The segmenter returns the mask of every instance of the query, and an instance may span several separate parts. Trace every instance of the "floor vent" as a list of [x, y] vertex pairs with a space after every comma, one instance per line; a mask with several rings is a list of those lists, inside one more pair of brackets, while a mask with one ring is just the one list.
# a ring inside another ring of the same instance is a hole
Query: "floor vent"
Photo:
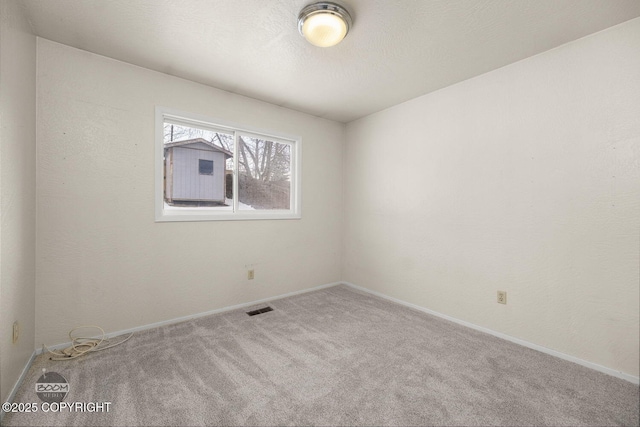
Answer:
[[274, 310], [270, 307], [265, 307], [259, 309], [247, 312], [247, 313], [249, 316], [253, 316], [267, 312], [273, 311]]

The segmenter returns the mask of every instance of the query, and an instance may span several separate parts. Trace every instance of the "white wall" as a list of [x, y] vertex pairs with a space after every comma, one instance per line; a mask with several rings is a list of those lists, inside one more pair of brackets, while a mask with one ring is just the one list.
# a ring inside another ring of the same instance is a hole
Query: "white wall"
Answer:
[[[640, 18], [542, 54], [408, 102], [348, 124], [345, 154], [345, 229], [343, 278], [347, 281], [429, 309], [636, 376], [639, 368], [639, 340], [640, 96]], [[496, 304], [496, 290], [508, 291], [508, 305]]]
[[[74, 325], [97, 324], [111, 332], [326, 284], [340, 280], [341, 248], [341, 201], [343, 125], [253, 100], [44, 40], [37, 39], [38, 113], [37, 252], [36, 345], [68, 342], [67, 333]], [[154, 223], [154, 106], [164, 106], [263, 129], [301, 136], [303, 152], [303, 207], [301, 220], [231, 221], [176, 223]], [[246, 280], [247, 264], [255, 268], [255, 280]]]
[[[0, 5], [0, 402], [5, 401], [34, 349], [35, 291], [35, 214], [36, 206], [35, 189], [36, 175], [35, 96], [36, 38], [30, 34], [30, 29], [19, 4], [12, 0], [1, 0]], [[12, 342], [12, 324], [18, 320], [20, 327], [20, 335], [16, 344]]]

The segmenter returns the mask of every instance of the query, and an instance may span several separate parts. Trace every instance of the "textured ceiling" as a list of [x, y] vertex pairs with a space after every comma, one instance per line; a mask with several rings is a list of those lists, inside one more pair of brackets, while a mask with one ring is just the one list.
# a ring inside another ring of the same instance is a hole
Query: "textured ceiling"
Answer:
[[23, 0], [35, 34], [41, 37], [130, 63], [318, 116], [346, 122], [536, 54], [633, 18], [640, 16], [640, 0], [337, 0], [352, 12], [354, 24], [346, 39], [336, 47], [324, 49], [310, 45], [297, 32], [297, 14], [310, 0]]

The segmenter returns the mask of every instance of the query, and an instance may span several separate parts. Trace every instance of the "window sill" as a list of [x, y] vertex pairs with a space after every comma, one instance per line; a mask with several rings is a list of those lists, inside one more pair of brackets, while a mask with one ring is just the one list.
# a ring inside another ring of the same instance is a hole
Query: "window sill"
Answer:
[[199, 210], [166, 210], [156, 214], [155, 222], [183, 222], [206, 221], [262, 220], [290, 220], [301, 219], [301, 214], [288, 211], [275, 211], [271, 212], [259, 211], [253, 211], [238, 213], [234, 213], [230, 211], [221, 211], [217, 212], [209, 210], [197, 209]]

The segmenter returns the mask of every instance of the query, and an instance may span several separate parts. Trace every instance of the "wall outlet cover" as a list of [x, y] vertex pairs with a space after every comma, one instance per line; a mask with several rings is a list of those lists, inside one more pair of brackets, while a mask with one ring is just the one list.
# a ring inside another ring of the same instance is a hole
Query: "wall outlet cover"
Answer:
[[505, 291], [497, 291], [497, 302], [501, 304], [507, 304], [507, 292]]
[[17, 321], [13, 323], [13, 333], [12, 342], [15, 343], [18, 341], [19, 335], [19, 324]]

